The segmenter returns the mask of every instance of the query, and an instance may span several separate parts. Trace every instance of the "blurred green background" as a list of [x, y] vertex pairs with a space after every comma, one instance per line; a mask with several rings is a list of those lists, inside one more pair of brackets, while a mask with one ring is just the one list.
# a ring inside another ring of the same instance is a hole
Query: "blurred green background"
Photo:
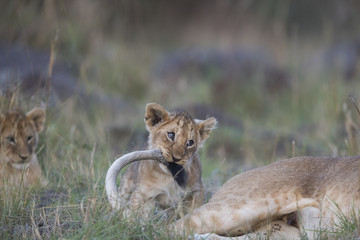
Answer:
[[[0, 65], [1, 109], [20, 108], [27, 110], [38, 105], [47, 107], [47, 127], [40, 144], [39, 157], [46, 176], [50, 179], [50, 189], [67, 193], [67, 203], [79, 204], [79, 198], [94, 199], [104, 203], [103, 182], [107, 168], [115, 157], [129, 151], [145, 148], [147, 136], [143, 120], [145, 104], [156, 101], [170, 111], [182, 109], [191, 113], [194, 118], [204, 119], [214, 115], [220, 123], [200, 152], [204, 170], [204, 179], [210, 192], [236, 173], [284, 158], [303, 155], [339, 156], [359, 153], [358, 143], [360, 116], [354, 105], [359, 105], [360, 79], [360, 3], [356, 1], [331, 0], [327, 1], [287, 1], [283, 0], [253, 1], [216, 0], [198, 1], [128, 0], [124, 1], [106, 0], [79, 1], [64, 0], [28, 1], [1, 1], [0, 18]], [[9, 100], [13, 96], [17, 97], [15, 103]]]
[[[62, 121], [56, 124], [59, 113], [68, 119], [74, 131], [86, 136], [83, 144], [91, 146], [96, 142], [99, 146], [110, 147], [112, 157], [127, 151], [144, 148], [146, 144], [146, 134], [143, 122], [144, 107], [147, 102], [158, 102], [170, 111], [181, 109], [188, 111], [196, 118], [216, 117], [219, 121], [218, 127], [202, 152], [209, 161], [209, 169], [203, 164], [208, 175], [213, 169], [230, 166], [235, 172], [294, 155], [345, 155], [357, 152], [357, 142], [348, 138], [345, 125], [345, 111], [349, 112], [356, 126], [360, 118], [349, 98], [350, 93], [356, 100], [359, 93], [360, 49], [359, 14], [360, 4], [355, 1], [303, 1], [299, 2], [279, 1], [151, 1], [50, 1], [4, 1], [0, 16], [1, 72], [1, 84], [4, 91], [15, 88], [29, 108], [40, 103], [48, 107], [48, 125], [60, 129]], [[83, 129], [83, 121], [89, 122], [89, 129]], [[82, 120], [77, 119], [76, 114], [83, 115]], [[55, 58], [55, 64], [51, 64], [50, 57]]]

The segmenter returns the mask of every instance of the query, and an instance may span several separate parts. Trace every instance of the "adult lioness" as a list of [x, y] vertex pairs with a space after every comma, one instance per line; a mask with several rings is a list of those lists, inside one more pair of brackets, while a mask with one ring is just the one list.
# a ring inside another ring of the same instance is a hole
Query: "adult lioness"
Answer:
[[[174, 223], [174, 227], [181, 232], [204, 234], [212, 232], [221, 235], [240, 236], [257, 229], [257, 227], [269, 221], [281, 218], [291, 213], [298, 213], [300, 230], [310, 239], [318, 238], [319, 231], [326, 229], [333, 230], [343, 218], [359, 217], [360, 201], [359, 169], [360, 165], [360, 155], [351, 157], [325, 158], [319, 157], [299, 157], [278, 161], [267, 166], [242, 173], [230, 179], [213, 195], [209, 202], [194, 210], [183, 218]], [[284, 227], [292, 233], [297, 231], [283, 224]], [[300, 238], [300, 236], [292, 235], [292, 238]], [[217, 237], [214, 239], [226, 239]], [[234, 239], [246, 239], [240, 237]]]
[[[172, 224], [172, 229], [179, 233], [191, 234], [195, 233], [197, 239], [228, 239], [227, 235], [239, 240], [250, 239], [257, 239], [262, 236], [268, 239], [301, 239], [301, 234], [307, 235], [308, 239], [316, 239], [322, 236], [327, 228], [331, 233], [342, 221], [357, 220], [360, 216], [360, 179], [359, 174], [360, 156], [334, 158], [326, 157], [299, 157], [278, 161], [269, 165], [242, 173], [228, 180], [211, 198], [209, 202], [195, 209], [179, 220]], [[116, 174], [127, 164], [134, 161], [152, 159], [161, 162], [163, 161], [160, 150], [149, 150], [141, 152], [135, 152], [125, 155], [112, 165], [108, 172], [106, 188], [110, 203], [114, 206], [112, 199], [116, 192]]]
[[[216, 118], [210, 118], [204, 121], [198, 120], [194, 120], [187, 112], [178, 112], [170, 113], [158, 104], [152, 103], [146, 105], [145, 121], [148, 132], [149, 130], [148, 149], [160, 149], [166, 162], [162, 163], [152, 160], [133, 163], [123, 175], [119, 189], [119, 193], [122, 200], [133, 210], [141, 208], [142, 214], [147, 215], [156, 205], [164, 209], [176, 206], [182, 206], [185, 212], [201, 205], [204, 201], [204, 191], [201, 176], [201, 163], [197, 152], [216, 125]], [[116, 208], [121, 207], [118, 204]]]
[[8, 184], [14, 186], [22, 184], [26, 187], [40, 183], [42, 185], [46, 185], [46, 180], [42, 178], [42, 172], [37, 159], [37, 156], [35, 151], [38, 143], [38, 135], [43, 129], [45, 118], [45, 111], [39, 108], [35, 108], [26, 114], [16, 111], [6, 113], [0, 115], [0, 188], [3, 188], [5, 184]]

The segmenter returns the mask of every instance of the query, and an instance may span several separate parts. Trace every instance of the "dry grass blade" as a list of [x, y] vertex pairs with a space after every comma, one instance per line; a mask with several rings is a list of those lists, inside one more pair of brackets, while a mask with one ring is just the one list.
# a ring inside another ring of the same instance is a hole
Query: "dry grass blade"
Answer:
[[35, 221], [35, 216], [34, 211], [35, 207], [35, 203], [34, 201], [31, 211], [31, 222], [33, 226], [33, 231], [34, 231], [33, 235], [34, 234], [36, 239], [42, 239], [39, 229]]
[[358, 114], [359, 114], [359, 118], [360, 116], [360, 111], [357, 105], [357, 100], [351, 95], [348, 96], [350, 97], [353, 104], [356, 109]]

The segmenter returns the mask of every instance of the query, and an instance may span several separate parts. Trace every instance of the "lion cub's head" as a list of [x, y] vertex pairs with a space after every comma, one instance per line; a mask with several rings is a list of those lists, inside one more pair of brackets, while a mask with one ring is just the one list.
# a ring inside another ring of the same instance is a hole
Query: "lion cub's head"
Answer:
[[7, 162], [11, 164], [16, 168], [20, 168], [30, 162], [34, 157], [37, 144], [38, 140], [38, 133], [42, 131], [45, 120], [45, 111], [39, 108], [35, 108], [26, 114], [16, 111], [0, 115], [0, 144], [1, 158]]
[[185, 165], [188, 161], [197, 151], [208, 137], [210, 133], [215, 127], [217, 122], [215, 118], [212, 117], [203, 121], [194, 119], [186, 112], [170, 113], [166, 111], [160, 104], [151, 103], [146, 105], [145, 122], [150, 133], [149, 140], [149, 147], [153, 149], [158, 148], [161, 150], [164, 157], [169, 163], [174, 163], [181, 166]]

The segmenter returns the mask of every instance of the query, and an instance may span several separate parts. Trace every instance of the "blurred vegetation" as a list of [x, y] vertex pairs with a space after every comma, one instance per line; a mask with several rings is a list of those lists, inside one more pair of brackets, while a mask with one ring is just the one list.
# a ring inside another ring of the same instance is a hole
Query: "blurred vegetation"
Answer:
[[[40, 162], [50, 184], [46, 189], [19, 190], [11, 196], [0, 195], [0, 239], [15, 238], [128, 239], [173, 239], [169, 232], [159, 227], [161, 221], [156, 219], [142, 227], [137, 224], [131, 224], [119, 214], [111, 215], [103, 187], [106, 171], [115, 157], [128, 151], [142, 149], [147, 142], [143, 118], [145, 103], [156, 101], [168, 109], [185, 109], [196, 118], [216, 117], [220, 124], [200, 152], [208, 196], [227, 179], [244, 170], [269, 163], [282, 158], [303, 155], [346, 155], [359, 153], [358, 139], [360, 118], [349, 95], [353, 96], [359, 106], [360, 74], [360, 4], [356, 1], [286, 1], [282, 0], [256, 1], [244, 0], [170, 1], [157, 0], [151, 1], [133, 0], [129, 1], [101, 0], [88, 1], [52, 0], [42, 1], [2, 1], [0, 12], [0, 57], [5, 63], [12, 57], [1, 51], [19, 46], [23, 49], [21, 59], [37, 59], [40, 50], [48, 54], [49, 62], [35, 61], [29, 62], [33, 70], [46, 77], [50, 62], [50, 56], [56, 56], [55, 64], [61, 64], [61, 68], [54, 67], [52, 79], [53, 92], [49, 102], [44, 95], [17, 88], [14, 95], [8, 92], [7, 82], [26, 81], [32, 84], [33, 78], [26, 78], [22, 67], [13, 67], [19, 74], [9, 80], [5, 74], [12, 65], [4, 67], [0, 65], [1, 111], [14, 107], [28, 110], [37, 105], [47, 105], [47, 129], [41, 136], [38, 152]], [[356, 219], [340, 226], [339, 239], [354, 235], [358, 228]], [[63, 72], [72, 78], [61, 78]], [[15, 95], [16, 102], [8, 102]], [[67, 86], [60, 88], [65, 81]]]

